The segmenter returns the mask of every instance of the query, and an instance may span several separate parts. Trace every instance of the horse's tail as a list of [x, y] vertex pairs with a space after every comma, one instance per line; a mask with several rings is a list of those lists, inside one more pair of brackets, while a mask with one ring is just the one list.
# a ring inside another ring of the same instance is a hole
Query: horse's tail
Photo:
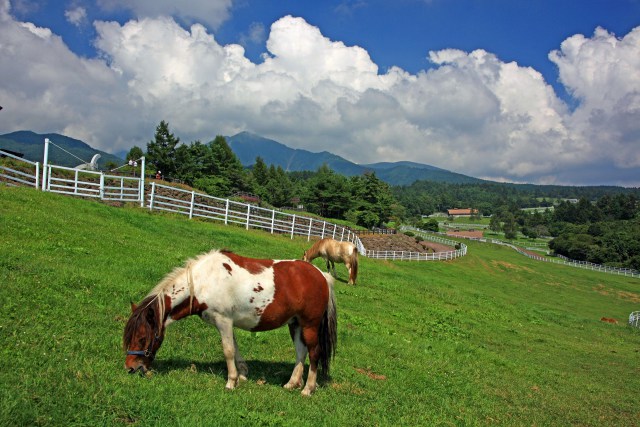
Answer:
[[326, 309], [321, 323], [319, 329], [319, 334], [320, 354], [319, 363], [322, 370], [325, 375], [329, 375], [329, 367], [331, 359], [334, 358], [337, 341], [337, 315], [334, 291], [333, 289], [334, 279], [329, 273], [323, 273], [326, 279], [329, 292], [329, 296]]
[[350, 264], [351, 262], [351, 275], [350, 279], [352, 279], [352, 282], [355, 286], [358, 272], [358, 252], [357, 247], [354, 247], [351, 257]]

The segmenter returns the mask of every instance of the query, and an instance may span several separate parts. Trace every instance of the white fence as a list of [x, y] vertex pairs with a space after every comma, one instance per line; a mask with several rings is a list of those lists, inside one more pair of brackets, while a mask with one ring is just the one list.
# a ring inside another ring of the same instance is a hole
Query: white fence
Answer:
[[97, 198], [103, 200], [126, 201], [135, 202], [143, 200], [143, 184], [141, 178], [110, 175], [98, 171], [80, 170], [66, 167], [51, 165], [47, 165], [45, 169], [45, 190], [47, 191], [70, 195]]
[[457, 246], [461, 249], [431, 253], [401, 251], [375, 251], [369, 250], [365, 253], [367, 257], [378, 259], [397, 260], [420, 261], [427, 261], [450, 260], [466, 255], [467, 251], [467, 246], [462, 243], [447, 239], [442, 238], [415, 228], [409, 227], [402, 227], [401, 230], [411, 230], [414, 234], [418, 235], [427, 240], [432, 241], [453, 247]]
[[12, 186], [24, 185], [39, 188], [40, 166], [39, 162], [32, 162], [19, 157], [7, 152], [0, 150], [0, 156], [10, 158], [19, 161], [20, 166], [23, 166], [23, 170], [14, 169], [8, 165], [4, 165], [0, 164], [0, 181]]
[[640, 272], [635, 270], [612, 267], [581, 261], [577, 261], [564, 257], [564, 259], [550, 258], [532, 254], [514, 245], [497, 240], [492, 240], [491, 243], [493, 243], [508, 246], [512, 248], [521, 254], [533, 259], [540, 261], [569, 266], [612, 274], [627, 276], [636, 278], [640, 278]]
[[309, 241], [311, 237], [325, 238], [329, 237], [341, 241], [349, 241], [355, 244], [361, 254], [365, 254], [366, 250], [357, 235], [348, 228], [317, 219], [260, 207], [253, 205], [215, 197], [194, 191], [185, 190], [152, 182], [150, 190], [147, 196], [147, 207], [151, 210], [159, 210], [187, 215], [191, 218], [198, 217], [239, 225], [247, 229], [260, 229], [271, 233], [286, 234], [292, 236], [306, 236]]
[[[273, 233], [301, 236], [325, 238], [329, 237], [341, 241], [349, 241], [355, 244], [360, 254], [372, 258], [394, 260], [449, 260], [465, 255], [467, 247], [461, 244], [461, 249], [452, 251], [433, 253], [402, 252], [394, 251], [367, 251], [359, 237], [351, 229], [322, 220], [259, 207], [254, 205], [214, 197], [198, 192], [152, 182], [146, 196], [144, 178], [109, 175], [102, 172], [65, 167], [48, 164], [46, 148], [42, 177], [41, 190], [82, 197], [98, 198], [102, 200], [137, 201], [150, 209], [171, 212], [186, 215], [190, 218], [199, 217], [242, 226], [248, 229], [259, 229]], [[0, 154], [13, 158], [36, 167], [29, 174], [0, 164], [0, 178], [10, 185], [28, 185], [40, 188], [39, 178], [40, 172], [39, 163], [33, 163], [0, 150]], [[457, 242], [425, 235], [425, 238], [454, 246]], [[46, 147], [50, 141], [46, 141]]]

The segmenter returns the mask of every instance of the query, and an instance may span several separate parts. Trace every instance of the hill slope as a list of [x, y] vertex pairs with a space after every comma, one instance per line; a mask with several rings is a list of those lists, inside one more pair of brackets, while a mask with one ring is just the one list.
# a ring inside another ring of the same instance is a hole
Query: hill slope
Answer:
[[293, 367], [294, 351], [286, 328], [263, 334], [237, 333], [239, 347], [249, 365], [249, 380], [232, 393], [224, 392], [226, 373], [218, 333], [193, 317], [170, 325], [149, 379], [124, 373], [121, 339], [131, 300], [138, 301], [169, 271], [200, 252], [224, 246], [244, 255], [296, 259], [309, 244], [305, 239], [296, 239], [168, 215], [157, 215], [136, 207], [116, 208], [94, 202], [27, 189], [1, 187], [0, 192], [0, 220], [4, 238], [0, 250], [0, 299], [0, 343], [6, 356], [0, 359], [0, 425], [142, 425], [167, 424], [197, 425], [210, 422], [209, 413], [223, 425], [317, 425], [318, 419], [330, 425], [592, 425], [632, 426], [640, 423], [637, 401], [640, 331], [599, 321], [601, 315], [622, 320], [640, 304], [637, 280], [532, 261], [505, 247], [469, 242], [469, 255], [451, 262], [385, 262], [361, 258], [358, 287], [347, 286], [345, 266], [337, 265], [338, 345], [330, 376], [309, 401], [282, 389]]
[[23, 153], [25, 159], [39, 162], [43, 162], [44, 150], [44, 142], [45, 138], [49, 139], [55, 144], [63, 149], [72, 153], [84, 161], [82, 161], [54, 146], [50, 146], [49, 155], [49, 162], [57, 165], [69, 167], [75, 167], [82, 163], [89, 162], [96, 153], [102, 155], [98, 161], [99, 168], [104, 169], [108, 161], [118, 165], [124, 164], [124, 160], [116, 156], [93, 148], [82, 141], [55, 133], [39, 134], [29, 131], [18, 131], [6, 134], [0, 136], [0, 149], [7, 149], [18, 152]]

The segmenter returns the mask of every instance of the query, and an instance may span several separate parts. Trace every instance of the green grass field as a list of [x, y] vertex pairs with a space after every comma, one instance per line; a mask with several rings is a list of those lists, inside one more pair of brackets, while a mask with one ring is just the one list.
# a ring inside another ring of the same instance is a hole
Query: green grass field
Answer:
[[[293, 367], [294, 351], [286, 328], [257, 334], [238, 331], [239, 347], [250, 365], [249, 380], [232, 392], [225, 391], [226, 371], [217, 330], [194, 317], [172, 324], [149, 377], [125, 373], [122, 335], [131, 300], [138, 302], [164, 275], [190, 257], [213, 248], [228, 248], [242, 255], [275, 258], [300, 258], [307, 241], [146, 211], [134, 206], [118, 208], [70, 197], [0, 186], [0, 272], [2, 309], [0, 313], [0, 425], [58, 425], [307, 426], [436, 426], [441, 425], [640, 426], [640, 330], [625, 325], [630, 312], [640, 310], [640, 280], [532, 261], [505, 247], [468, 241], [469, 255], [449, 262], [386, 262], [362, 258], [357, 286], [346, 286], [347, 270], [339, 264], [336, 285], [339, 341], [330, 376], [309, 399], [283, 389]], [[620, 320], [618, 325], [600, 322], [602, 316]]]

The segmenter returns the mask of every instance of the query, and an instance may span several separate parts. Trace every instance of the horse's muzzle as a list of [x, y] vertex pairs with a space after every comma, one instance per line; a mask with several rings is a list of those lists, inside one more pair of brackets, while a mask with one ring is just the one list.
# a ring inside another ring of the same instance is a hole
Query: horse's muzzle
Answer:
[[129, 367], [128, 369], [128, 373], [131, 374], [138, 372], [142, 375], [144, 375], [146, 372], [147, 371], [144, 365], [140, 364], [137, 368], [133, 367]]

